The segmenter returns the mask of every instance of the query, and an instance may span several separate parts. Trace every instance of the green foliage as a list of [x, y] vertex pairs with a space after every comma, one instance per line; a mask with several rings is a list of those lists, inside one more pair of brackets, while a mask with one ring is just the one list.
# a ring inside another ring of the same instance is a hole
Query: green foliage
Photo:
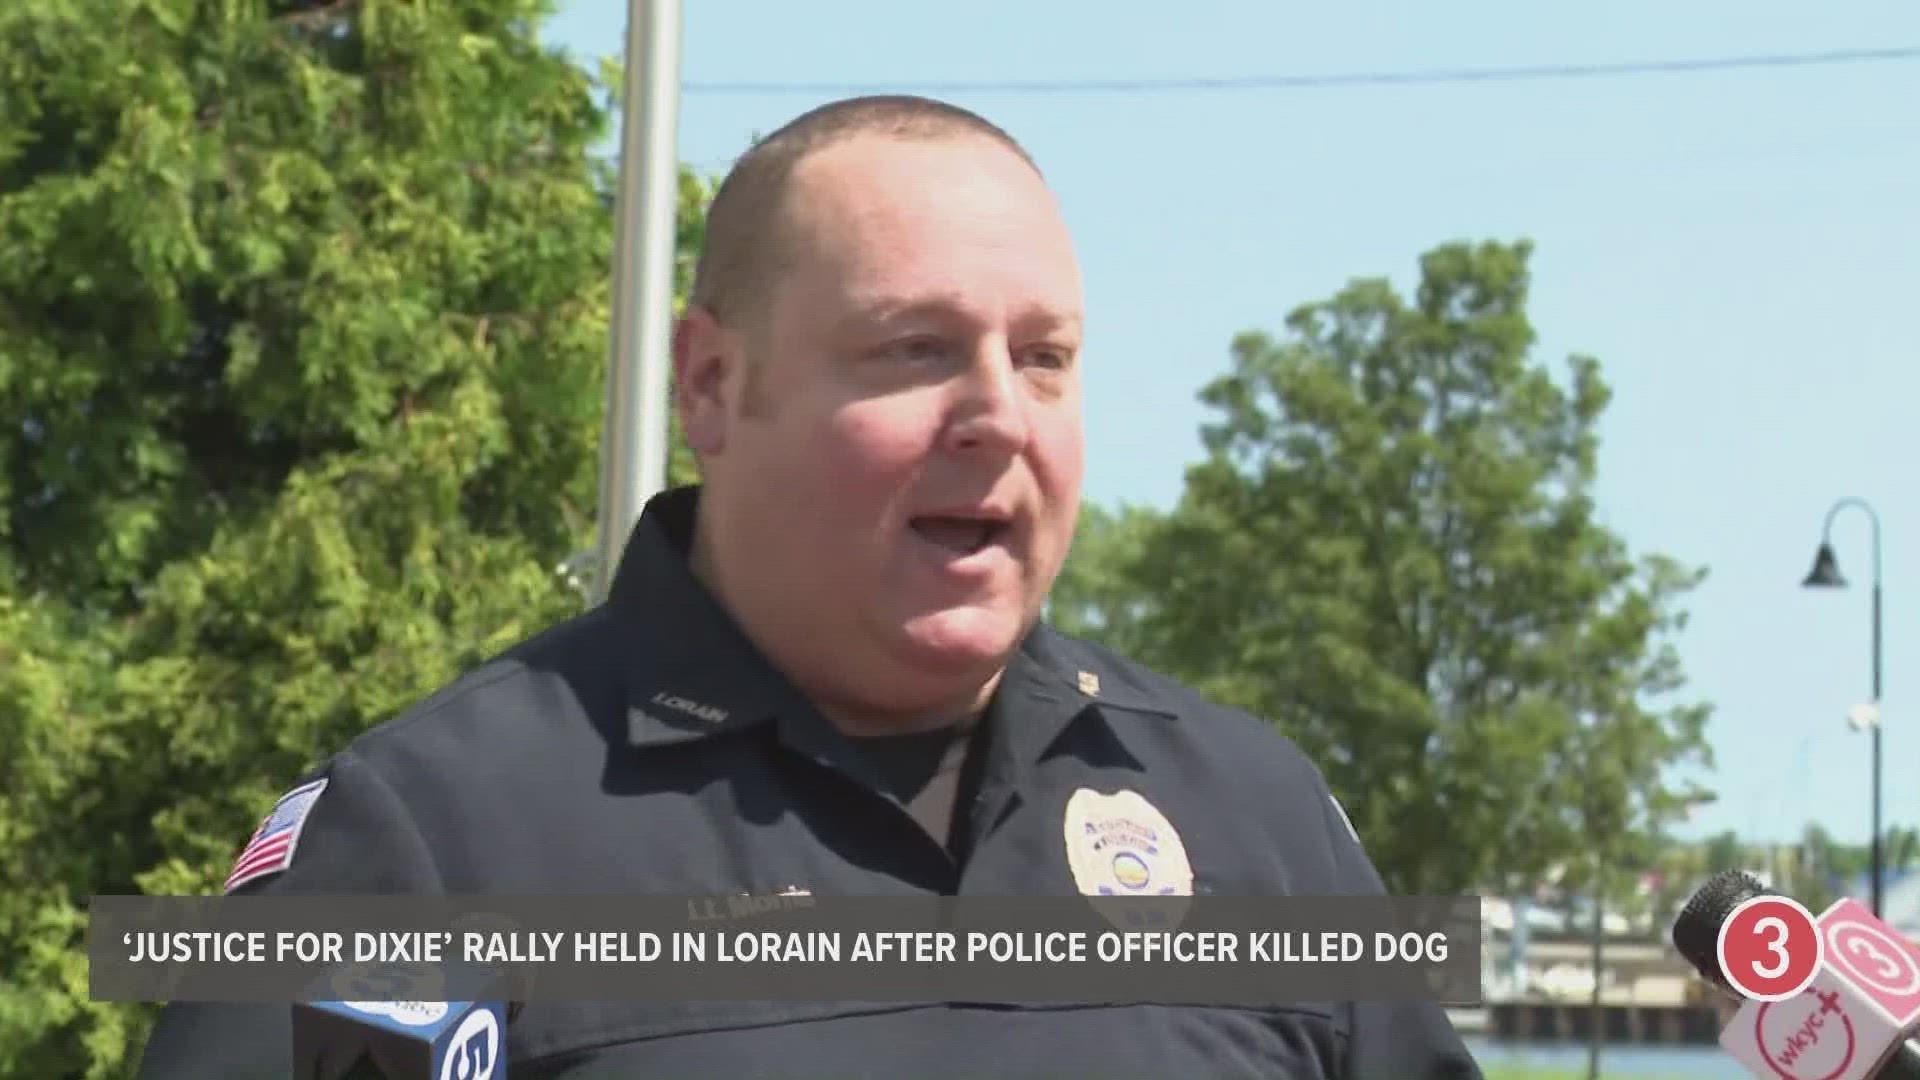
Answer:
[[1189, 471], [1183, 501], [1169, 514], [1088, 515], [1087, 538], [1053, 600], [1066, 626], [1103, 638], [1221, 698], [1279, 723], [1323, 768], [1394, 889], [1448, 893], [1539, 880], [1552, 870], [1575, 876], [1602, 842], [1614, 867], [1646, 860], [1651, 837], [1699, 794], [1670, 785], [1668, 767], [1706, 754], [1701, 706], [1655, 711], [1653, 702], [1679, 688], [1681, 673], [1664, 636], [1682, 624], [1674, 604], [1698, 578], [1666, 558], [1632, 559], [1592, 506], [1598, 422], [1609, 396], [1594, 360], [1575, 357], [1565, 386], [1529, 359], [1535, 336], [1526, 314], [1529, 245], [1446, 245], [1426, 255], [1416, 295], [1402, 298], [1386, 280], [1361, 280], [1290, 315], [1285, 339], [1247, 332], [1232, 344], [1233, 369], [1202, 392], [1216, 419], [1204, 431], [1209, 458]]
[[[149, 1010], [89, 1003], [82, 945], [90, 894], [212, 892], [258, 817], [296, 774], [470, 665], [581, 605], [553, 568], [592, 543], [612, 267], [611, 175], [590, 154], [609, 126], [592, 76], [537, 42], [545, 1], [13, 0], [0, 14], [0, 490], [0, 972], [0, 1079], [124, 1076], [143, 1041]], [[682, 185], [680, 244], [696, 246], [709, 187], [689, 174]], [[675, 480], [691, 475], [686, 451], [676, 446]]]
[[[1852, 895], [1865, 904], [1871, 896], [1865, 881], [1872, 865], [1870, 843], [1842, 844], [1835, 840], [1825, 827], [1813, 822], [1805, 827], [1797, 843], [1748, 842], [1732, 831], [1722, 831], [1691, 847], [1673, 847], [1664, 858], [1676, 887], [1689, 891], [1710, 874], [1732, 869], [1760, 875], [1773, 887], [1792, 896], [1818, 914], [1844, 895]], [[1912, 872], [1920, 858], [1920, 830], [1907, 825], [1887, 828], [1882, 847], [1883, 872], [1888, 885]]]
[[1737, 835], [1731, 831], [1724, 831], [1709, 838], [1705, 844], [1703, 856], [1706, 864], [1701, 868], [1709, 874], [1731, 869], [1745, 869], [1747, 861], [1745, 849]]
[[1082, 505], [1072, 548], [1049, 599], [1047, 618], [1059, 631], [1100, 641], [1124, 654], [1133, 654], [1140, 645], [1138, 621], [1146, 610], [1128, 572], [1144, 554], [1144, 548], [1160, 519], [1152, 510], [1125, 505], [1112, 512], [1092, 502]]

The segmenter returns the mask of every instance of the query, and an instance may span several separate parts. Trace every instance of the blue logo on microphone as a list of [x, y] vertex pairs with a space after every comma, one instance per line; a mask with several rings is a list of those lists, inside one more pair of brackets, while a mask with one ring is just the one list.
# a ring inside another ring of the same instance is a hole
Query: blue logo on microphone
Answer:
[[499, 1027], [493, 1010], [483, 1009], [469, 1014], [461, 1023], [448, 1043], [448, 1051], [440, 1072], [440, 1080], [493, 1080], [501, 1052]]

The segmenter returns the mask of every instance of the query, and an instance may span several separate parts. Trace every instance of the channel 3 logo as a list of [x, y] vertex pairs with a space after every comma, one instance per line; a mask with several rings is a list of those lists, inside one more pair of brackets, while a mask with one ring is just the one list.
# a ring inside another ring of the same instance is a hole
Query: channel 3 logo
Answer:
[[494, 1012], [484, 1009], [471, 1013], [462, 1021], [448, 1045], [448, 1051], [440, 1072], [439, 1080], [493, 1080], [500, 1055], [500, 1031]]

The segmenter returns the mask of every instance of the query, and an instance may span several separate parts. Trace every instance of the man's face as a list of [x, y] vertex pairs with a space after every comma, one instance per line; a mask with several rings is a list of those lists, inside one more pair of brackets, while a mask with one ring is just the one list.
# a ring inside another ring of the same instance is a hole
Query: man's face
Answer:
[[[859, 138], [807, 157], [794, 175], [782, 217], [788, 254], [758, 319], [734, 332], [710, 331], [711, 349], [739, 356], [707, 399], [695, 385], [683, 413], [691, 440], [706, 453], [708, 537], [724, 597], [779, 663], [857, 709], [936, 709], [997, 668], [1037, 613], [1067, 553], [1077, 513], [1083, 464], [1079, 374], [1082, 290], [1068, 232], [1044, 183], [1017, 155], [984, 140], [917, 142]], [[682, 372], [697, 371], [702, 335], [695, 333]], [[754, 402], [741, 406], [750, 367]]]

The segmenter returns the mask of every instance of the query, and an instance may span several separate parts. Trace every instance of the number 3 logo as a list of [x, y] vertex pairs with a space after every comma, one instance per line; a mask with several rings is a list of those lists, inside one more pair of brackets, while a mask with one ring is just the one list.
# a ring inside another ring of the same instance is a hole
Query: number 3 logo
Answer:
[[[1860, 960], [1873, 962], [1876, 969], [1874, 973], [1887, 980], [1907, 974], [1905, 968], [1898, 964], [1874, 941], [1865, 937], [1853, 936], [1846, 941], [1846, 949]], [[1864, 975], [1869, 974], [1864, 967], [1860, 971]]]
[[1753, 966], [1754, 973], [1764, 980], [1778, 979], [1786, 973], [1791, 962], [1786, 946], [1789, 934], [1788, 924], [1779, 916], [1765, 916], [1755, 923], [1755, 932], [1772, 935], [1763, 943], [1768, 952], [1777, 958], [1777, 962], [1770, 965], [1763, 965], [1757, 962]]
[[1897, 942], [1875, 926], [1848, 919], [1834, 922], [1823, 936], [1839, 962], [1870, 992], [1903, 998], [1920, 992], [1920, 965], [1907, 955]]
[[1824, 959], [1826, 943], [1812, 914], [1795, 900], [1779, 895], [1762, 895], [1751, 898], [1737, 906], [1720, 927], [1717, 954], [1723, 976], [1734, 989], [1748, 998], [1764, 1001], [1782, 1001], [1799, 995], [1812, 984]]

